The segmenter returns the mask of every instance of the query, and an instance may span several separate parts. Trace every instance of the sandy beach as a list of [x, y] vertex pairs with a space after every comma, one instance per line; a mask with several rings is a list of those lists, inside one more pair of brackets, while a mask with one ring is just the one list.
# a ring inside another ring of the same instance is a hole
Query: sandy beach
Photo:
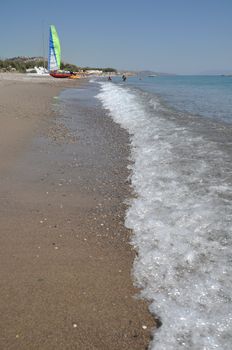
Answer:
[[[78, 129], [75, 135], [63, 124], [58, 110], [52, 106], [62, 89], [81, 86], [85, 81], [67, 81], [44, 78], [25, 79], [24, 75], [3, 74], [0, 78], [0, 164], [1, 177], [0, 190], [1, 195], [0, 210], [0, 255], [1, 277], [0, 300], [0, 350], [27, 350], [35, 349], [46, 350], [97, 349], [102, 350], [147, 349], [154, 321], [148, 310], [148, 304], [136, 297], [139, 291], [133, 286], [131, 271], [135, 253], [129, 242], [131, 232], [124, 227], [125, 201], [131, 194], [127, 179], [129, 174], [127, 167], [129, 153], [128, 134], [106, 116], [82, 108], [78, 121]], [[104, 139], [104, 143], [99, 143], [100, 139]]]

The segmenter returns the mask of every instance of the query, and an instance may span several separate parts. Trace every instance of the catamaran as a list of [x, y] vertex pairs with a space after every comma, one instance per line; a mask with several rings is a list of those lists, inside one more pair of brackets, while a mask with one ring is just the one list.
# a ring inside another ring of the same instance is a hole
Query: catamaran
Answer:
[[72, 72], [68, 71], [60, 70], [61, 60], [61, 50], [59, 38], [56, 29], [54, 25], [50, 25], [49, 45], [49, 49], [48, 66], [48, 70], [50, 75], [55, 78], [68, 78], [74, 75], [76, 75]]

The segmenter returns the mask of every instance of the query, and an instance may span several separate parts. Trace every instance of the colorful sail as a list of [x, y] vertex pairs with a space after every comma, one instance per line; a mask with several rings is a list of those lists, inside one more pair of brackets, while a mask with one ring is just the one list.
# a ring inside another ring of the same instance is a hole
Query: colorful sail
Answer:
[[50, 28], [49, 47], [48, 67], [48, 70], [51, 71], [55, 71], [60, 69], [61, 58], [61, 54], [60, 43], [58, 35], [56, 29], [54, 25], [51, 25]]

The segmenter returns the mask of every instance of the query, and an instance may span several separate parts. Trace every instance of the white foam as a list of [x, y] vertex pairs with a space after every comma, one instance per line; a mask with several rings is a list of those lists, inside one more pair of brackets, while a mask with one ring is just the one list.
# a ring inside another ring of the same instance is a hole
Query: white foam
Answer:
[[[138, 252], [138, 256], [134, 264], [134, 273], [136, 284], [143, 289], [141, 295], [151, 301], [150, 311], [161, 318], [162, 326], [155, 331], [151, 349], [161, 350], [188, 349], [194, 350], [231, 349], [232, 339], [232, 319], [231, 296], [232, 287], [231, 274], [231, 260], [232, 206], [225, 194], [231, 194], [232, 189], [229, 180], [227, 155], [219, 150], [216, 143], [205, 140], [203, 136], [194, 134], [189, 129], [179, 126], [159, 113], [159, 103], [154, 100], [150, 111], [142, 98], [128, 87], [122, 87], [105, 81], [101, 86], [101, 91], [97, 96], [116, 122], [128, 130], [131, 136], [132, 156], [134, 163], [132, 169], [132, 185], [139, 196], [131, 201], [131, 206], [127, 213], [126, 226], [133, 229], [134, 234], [132, 241]], [[227, 168], [222, 165], [227, 163]]]

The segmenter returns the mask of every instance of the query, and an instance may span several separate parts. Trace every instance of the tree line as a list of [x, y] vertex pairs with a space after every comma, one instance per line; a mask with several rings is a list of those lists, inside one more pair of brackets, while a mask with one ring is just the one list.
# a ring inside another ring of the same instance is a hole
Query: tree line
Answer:
[[[32, 69], [36, 66], [39, 67], [43, 67], [47, 68], [48, 66], [48, 62], [46, 59], [45, 61], [41, 58], [37, 59], [33, 58], [34, 59], [12, 58], [14, 59], [8, 59], [0, 60], [0, 70], [5, 72], [16, 71], [21, 73], [25, 73], [27, 69]], [[91, 70], [101, 70], [104, 72], [109, 72], [113, 73], [113, 72], [117, 73], [117, 70], [113, 68], [101, 68], [83, 67], [79, 67], [73, 64], [61, 62], [61, 69], [63, 70], [74, 71], [74, 72]]]

